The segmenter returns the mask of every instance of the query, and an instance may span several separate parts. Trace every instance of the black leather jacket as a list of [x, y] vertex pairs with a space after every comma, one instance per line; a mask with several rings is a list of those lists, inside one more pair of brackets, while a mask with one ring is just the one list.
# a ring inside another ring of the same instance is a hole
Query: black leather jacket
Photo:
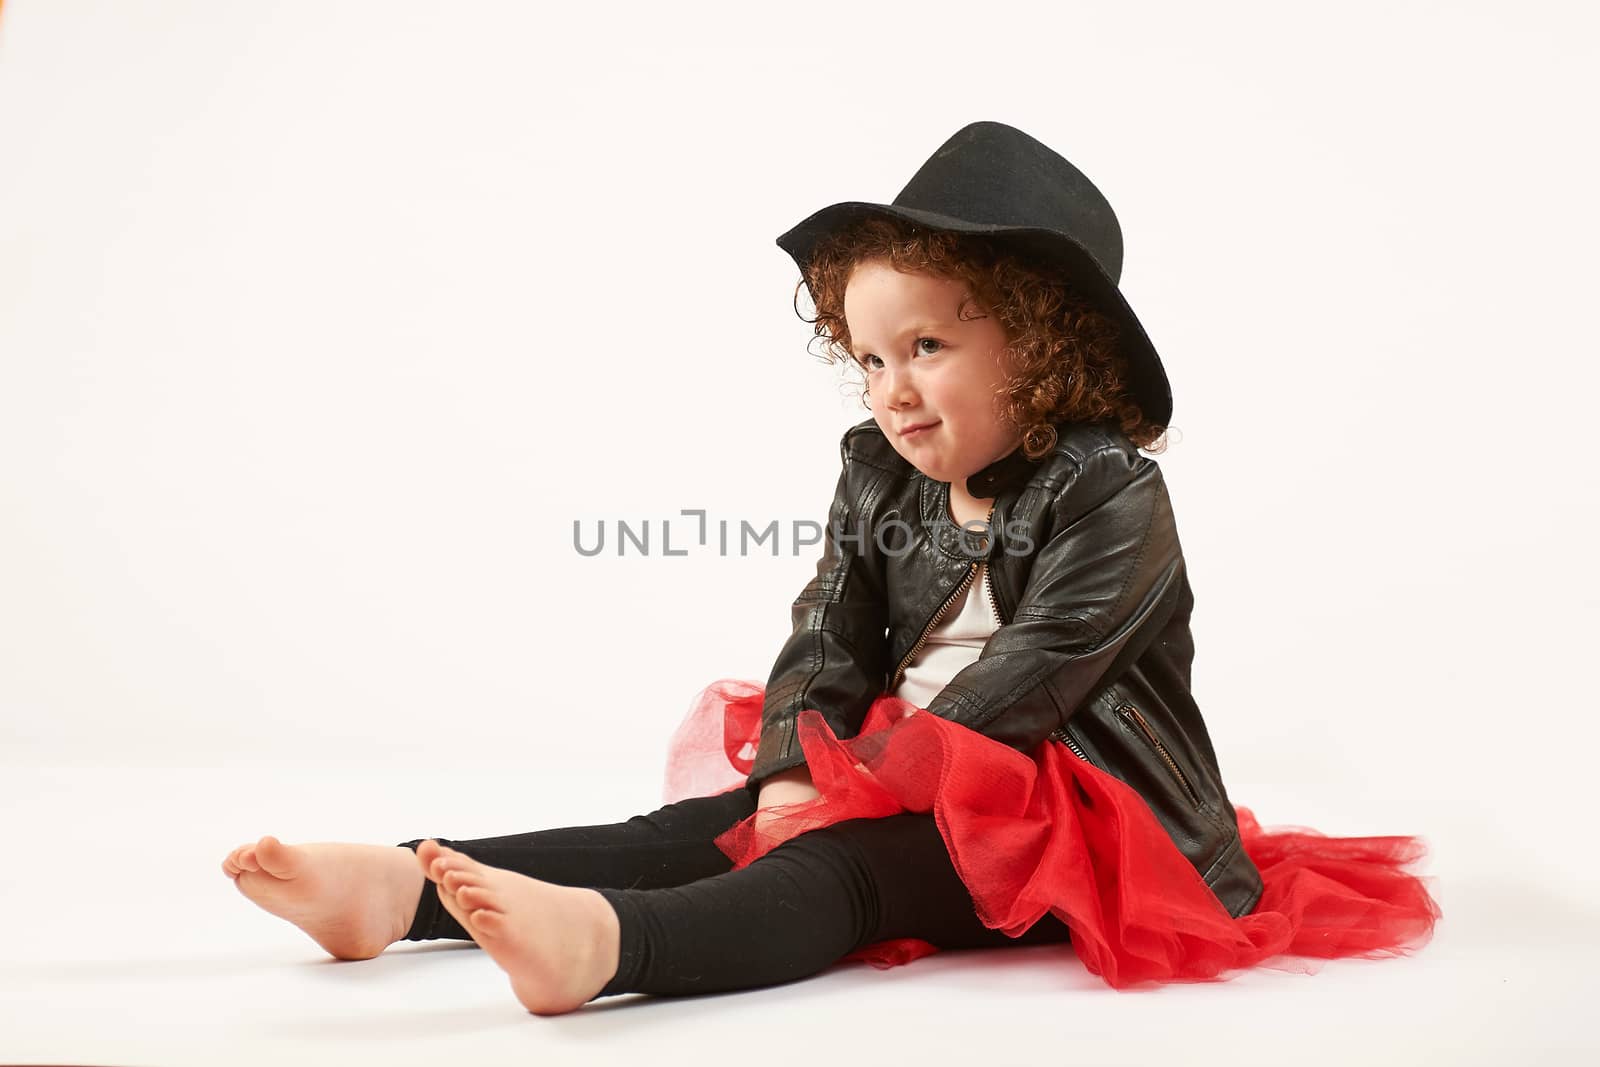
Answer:
[[757, 791], [765, 777], [805, 763], [794, 728], [801, 709], [816, 709], [840, 738], [856, 735], [874, 698], [898, 688], [902, 673], [940, 617], [964, 595], [982, 560], [989, 562], [992, 607], [1000, 624], [975, 661], [955, 674], [927, 709], [1025, 752], [1053, 740], [1135, 788], [1232, 916], [1252, 911], [1262, 893], [1260, 874], [1245, 852], [1205, 723], [1189, 691], [1193, 645], [1189, 622], [1193, 602], [1170, 501], [1160, 469], [1113, 424], [1058, 424], [1055, 449], [1035, 462], [1018, 449], [967, 479], [973, 498], [994, 498], [987, 537], [961, 529], [949, 516], [950, 485], [929, 479], [897, 454], [871, 418], [852, 427], [840, 441], [843, 462], [815, 576], [793, 603], [793, 632], [779, 653], [767, 684], [760, 741], [747, 786]]

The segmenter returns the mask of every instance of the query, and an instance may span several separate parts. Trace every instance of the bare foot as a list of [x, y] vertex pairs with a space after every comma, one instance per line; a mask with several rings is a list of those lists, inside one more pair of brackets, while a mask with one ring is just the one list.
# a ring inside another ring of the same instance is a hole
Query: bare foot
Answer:
[[297, 925], [335, 958], [355, 960], [373, 958], [408, 932], [425, 882], [410, 848], [365, 844], [323, 843], [288, 845], [269, 835], [238, 847], [223, 861], [222, 868], [242, 893], [265, 910]]
[[440, 903], [509, 975], [514, 994], [531, 1013], [542, 1015], [564, 1014], [586, 1004], [610, 982], [619, 964], [620, 929], [616, 913], [602, 895], [591, 889], [557, 885], [484, 864], [430, 839], [419, 844], [416, 857], [427, 877], [436, 883]]

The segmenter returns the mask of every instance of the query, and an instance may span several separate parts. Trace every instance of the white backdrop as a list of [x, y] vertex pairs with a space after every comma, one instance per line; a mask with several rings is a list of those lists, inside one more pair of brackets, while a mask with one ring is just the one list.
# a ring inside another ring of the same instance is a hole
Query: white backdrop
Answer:
[[[1127, 242], [1123, 287], [1168, 366], [1176, 403], [1166, 471], [1197, 597], [1195, 687], [1236, 801], [1289, 785], [1316, 804], [1260, 813], [1341, 833], [1428, 833], [1448, 818], [1472, 823], [1519, 904], [1596, 877], [1597, 862], [1572, 849], [1592, 797], [1596, 700], [1588, 682], [1597, 607], [1589, 428], [1594, 369], [1594, 28], [1580, 4], [1038, 4], [572, 5], [11, 0], [0, 18], [0, 760], [11, 766], [95, 767], [121, 773], [311, 764], [310, 781], [378, 769], [468, 768], [498, 783], [607, 777], [618, 816], [655, 804], [666, 742], [698, 688], [721, 676], [764, 680], [814, 553], [662, 556], [660, 523], [684, 546], [692, 507], [733, 526], [823, 518], [837, 471], [839, 433], [866, 415], [838, 371], [814, 360], [791, 302], [797, 271], [773, 238], [836, 199], [889, 200], [943, 138], [971, 120], [1000, 119], [1036, 135], [1079, 165], [1115, 204]], [[572, 533], [602, 520], [652, 524], [652, 554], [580, 556]], [[529, 828], [496, 811], [482, 833]]]
[[[765, 679], [813, 553], [663, 556], [660, 524], [694, 507], [736, 524], [821, 518], [837, 473], [838, 434], [865, 414], [839, 372], [814, 360], [791, 302], [797, 271], [773, 238], [814, 209], [839, 199], [889, 199], [947, 134], [979, 117], [1017, 124], [1078, 162], [1118, 208], [1127, 248], [1123, 287], [1166, 361], [1175, 393], [1173, 444], [1163, 456], [1197, 596], [1195, 686], [1230, 774], [1483, 801], [1485, 818], [1525, 818], [1492, 801], [1524, 787], [1577, 803], [1586, 795], [1595, 706], [1580, 659], [1596, 634], [1586, 403], [1596, 381], [1592, 330], [1595, 148], [1582, 123], [1579, 43], [1558, 6], [1406, 5], [1314, 24], [1271, 4], [1131, 10], [1018, 8], [923, 5], [889, 14], [820, 4], [751, 22], [751, 8], [634, 8], [579, 20], [528, 5], [322, 4], [12, 2], [0, 58], [0, 589], [0, 722], [6, 758], [27, 762], [198, 763], [318, 756], [334, 761], [424, 758], [439, 751], [528, 771], [615, 760], [654, 776], [665, 741], [700, 685], [720, 676]], [[616, 520], [654, 527], [652, 554], [615, 555]], [[592, 559], [573, 548], [574, 519], [592, 534], [604, 518], [614, 538]]]

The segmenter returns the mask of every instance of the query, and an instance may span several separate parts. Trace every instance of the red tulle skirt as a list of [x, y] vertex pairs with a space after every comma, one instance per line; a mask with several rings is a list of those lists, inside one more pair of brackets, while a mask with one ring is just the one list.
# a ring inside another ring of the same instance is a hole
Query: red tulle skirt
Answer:
[[[818, 798], [763, 810], [732, 827], [715, 840], [737, 870], [797, 834], [848, 819], [930, 811], [984, 925], [1018, 937], [1048, 912], [1067, 924], [1078, 959], [1111, 986], [1225, 978], [1252, 966], [1311, 973], [1318, 958], [1406, 956], [1426, 943], [1441, 912], [1420, 877], [1401, 869], [1426, 854], [1422, 839], [1411, 836], [1330, 837], [1305, 827], [1262, 828], [1249, 809], [1235, 804], [1243, 847], [1261, 872], [1265, 891], [1251, 914], [1231, 918], [1134, 789], [1051, 740], [1025, 754], [888, 694], [874, 702], [857, 737], [840, 740], [816, 711], [802, 711], [796, 725]], [[743, 785], [754, 763], [765, 687], [728, 678], [702, 690], [671, 742], [666, 773], [666, 801], [718, 794]], [[916, 939], [897, 939], [863, 947], [847, 957], [887, 968], [935, 952], [938, 947]]]

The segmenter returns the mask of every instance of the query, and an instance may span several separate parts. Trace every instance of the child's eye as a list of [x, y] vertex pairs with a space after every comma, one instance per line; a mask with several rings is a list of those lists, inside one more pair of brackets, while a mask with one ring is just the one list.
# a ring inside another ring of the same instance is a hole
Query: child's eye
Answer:
[[[921, 337], [916, 340], [917, 351], [924, 355], [932, 355], [945, 346], [943, 342], [930, 337]], [[864, 357], [859, 357], [856, 362], [867, 371], [881, 368], [881, 359], [875, 355], [870, 354]], [[937, 346], [932, 352], [920, 347], [924, 344], [929, 344]], [[878, 361], [878, 366], [872, 365], [874, 360]]]

